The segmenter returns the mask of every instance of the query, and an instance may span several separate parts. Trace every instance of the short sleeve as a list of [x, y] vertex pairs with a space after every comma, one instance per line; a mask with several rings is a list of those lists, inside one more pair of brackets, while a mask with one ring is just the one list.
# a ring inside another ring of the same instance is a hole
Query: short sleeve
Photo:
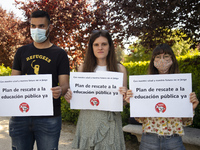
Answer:
[[63, 49], [61, 53], [60, 52], [58, 67], [57, 65], [58, 71], [58, 75], [64, 75], [65, 74], [69, 75], [70, 74], [69, 61], [67, 54]]
[[12, 69], [18, 70], [21, 71], [22, 70], [21, 67], [22, 69], [21, 63], [22, 65], [21, 60], [21, 49], [23, 48], [19, 48], [16, 53], [14, 57], [14, 59]]

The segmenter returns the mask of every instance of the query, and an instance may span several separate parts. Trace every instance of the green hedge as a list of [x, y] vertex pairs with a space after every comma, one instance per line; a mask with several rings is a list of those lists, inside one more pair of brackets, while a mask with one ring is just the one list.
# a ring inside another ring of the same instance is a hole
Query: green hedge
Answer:
[[7, 76], [11, 75], [11, 68], [3, 66], [5, 65], [3, 63], [0, 67], [0, 76]]
[[[192, 73], [192, 92], [193, 90], [196, 94], [199, 101], [200, 99], [200, 54], [198, 54], [193, 56], [187, 57], [180, 57], [179, 59], [179, 63], [180, 71], [183, 73]], [[200, 128], [200, 106], [199, 104], [195, 111], [195, 115], [192, 127], [199, 128]]]
[[67, 102], [66, 101], [63, 96], [62, 98], [61, 96], [61, 107], [62, 119], [63, 121], [72, 122], [75, 124], [77, 123], [79, 112], [79, 110], [76, 110], [70, 109], [70, 104]]
[[[179, 65], [179, 66], [181, 73], [192, 73], [192, 87], [193, 91], [197, 94], [197, 98], [200, 100], [200, 53], [195, 53], [197, 54], [189, 55], [182, 56], [178, 58], [177, 58]], [[134, 62], [126, 63], [122, 64], [126, 67], [128, 75], [143, 75], [147, 74], [148, 64], [149, 66], [149, 61], [142, 61], [144, 62], [138, 61], [140, 62]], [[79, 113], [79, 110], [72, 110], [70, 109], [70, 105], [66, 102], [64, 98], [62, 96], [61, 101], [62, 102], [61, 104], [62, 120], [64, 121], [68, 121], [72, 122], [76, 124], [77, 122], [78, 117]], [[130, 117], [130, 113], [129, 104], [125, 106], [124, 105], [124, 109], [122, 113], [121, 112], [122, 116], [123, 125], [129, 124], [128, 123], [129, 117]], [[192, 127], [199, 128], [200, 128], [200, 105], [198, 105], [198, 107], [196, 109], [196, 113]], [[8, 67], [3, 66], [5, 65], [1, 65], [0, 68], [0, 76], [10, 75], [11, 73], [11, 69]]]
[[[193, 90], [196, 94], [198, 99], [200, 100], [200, 53], [195, 53], [197, 54], [189, 54], [177, 58], [181, 74], [182, 73], [192, 73], [192, 92]], [[143, 75], [147, 74], [148, 67], [149, 63], [149, 61], [144, 61], [146, 62], [137, 62], [133, 63], [133, 62], [123, 64], [126, 68], [128, 73], [128, 77], [130, 75]], [[199, 128], [200, 128], [200, 106], [199, 104], [195, 111], [195, 115], [192, 127]], [[127, 106], [123, 109], [126, 110], [122, 112], [122, 116], [125, 117], [129, 116], [129, 111], [127, 111]], [[124, 125], [128, 123], [129, 122], [125, 122], [129, 119], [127, 118], [123, 118], [123, 123]]]

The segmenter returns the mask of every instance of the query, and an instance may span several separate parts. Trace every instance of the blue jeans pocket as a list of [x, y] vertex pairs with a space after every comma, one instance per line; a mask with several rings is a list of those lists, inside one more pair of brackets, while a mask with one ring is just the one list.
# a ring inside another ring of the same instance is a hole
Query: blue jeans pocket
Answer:
[[164, 150], [162, 149], [167, 150], [185, 150], [185, 148], [182, 141], [182, 137], [180, 136], [160, 136], [156, 134], [147, 133], [143, 133], [142, 136], [142, 137], [139, 149], [142, 150]]
[[29, 132], [28, 123], [28, 118], [24, 117], [11, 117], [9, 123], [9, 135], [12, 137], [14, 137], [19, 136], [24, 134], [22, 133], [27, 134], [25, 133]]

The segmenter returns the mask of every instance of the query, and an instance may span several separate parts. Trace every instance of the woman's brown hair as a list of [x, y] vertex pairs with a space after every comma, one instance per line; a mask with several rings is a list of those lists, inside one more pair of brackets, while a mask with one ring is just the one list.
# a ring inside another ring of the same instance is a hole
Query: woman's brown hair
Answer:
[[93, 49], [93, 44], [96, 39], [101, 36], [106, 38], [108, 40], [109, 46], [109, 51], [106, 59], [107, 69], [109, 71], [118, 71], [118, 69], [116, 57], [114, 46], [111, 36], [108, 32], [109, 31], [103, 30], [94, 30], [96, 31], [92, 33], [89, 42], [88, 47], [84, 61], [83, 68], [83, 72], [94, 72], [94, 71], [97, 66], [97, 59], [94, 54]]
[[175, 56], [173, 51], [169, 45], [167, 44], [161, 44], [159, 45], [153, 50], [152, 55], [149, 66], [148, 71], [149, 74], [159, 74], [158, 70], [154, 65], [154, 60], [156, 55], [162, 54], [165, 53], [163, 54], [167, 54], [171, 55], [171, 58], [173, 63], [171, 67], [170, 67], [168, 72], [169, 74], [178, 73], [180, 72], [179, 69], [178, 63]]

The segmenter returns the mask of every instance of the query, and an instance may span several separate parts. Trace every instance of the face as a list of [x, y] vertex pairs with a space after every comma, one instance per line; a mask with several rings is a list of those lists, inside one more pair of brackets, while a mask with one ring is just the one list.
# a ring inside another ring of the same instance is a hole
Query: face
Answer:
[[109, 44], [107, 38], [101, 36], [99, 37], [94, 41], [92, 47], [93, 45], [93, 51], [96, 58], [100, 60], [106, 60], [107, 54], [108, 56], [109, 48]]
[[42, 29], [43, 29], [47, 30], [49, 26], [48, 21], [46, 17], [41, 17], [37, 18], [31, 18], [31, 23], [30, 21], [31, 26], [29, 26], [33, 29], [37, 28]]
[[171, 66], [173, 62], [172, 63], [171, 55], [167, 54], [163, 54], [165, 53], [157, 55], [156, 55], [154, 59], [154, 65], [158, 70], [160, 74], [164, 74], [168, 73], [169, 69]]
[[154, 61], [160, 61], [162, 59], [167, 60], [165, 61], [170, 61], [171, 59], [171, 55], [167, 54], [163, 54], [165, 53], [157, 55], [156, 55], [154, 59]]

